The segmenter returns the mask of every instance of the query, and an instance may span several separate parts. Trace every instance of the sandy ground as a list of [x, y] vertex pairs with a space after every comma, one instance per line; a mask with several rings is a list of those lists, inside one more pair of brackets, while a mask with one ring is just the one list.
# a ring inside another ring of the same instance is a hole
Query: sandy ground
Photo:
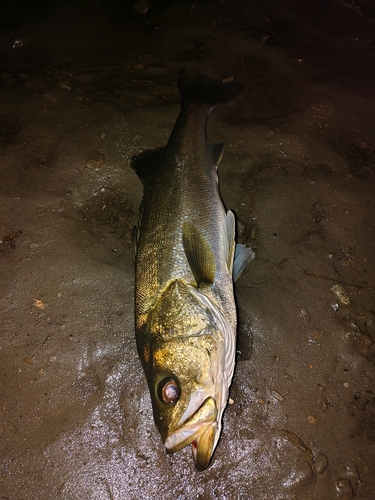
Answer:
[[[375, 349], [375, 169], [375, 22], [370, 2], [356, 2], [357, 8], [332, 1], [296, 2], [241, 1], [208, 3], [173, 2], [136, 17], [120, 1], [103, 2], [65, 2], [19, 15], [13, 25], [11, 8], [1, 22], [0, 51], [0, 227], [1, 302], [0, 389], [1, 500], [174, 499], [330, 500], [373, 499], [375, 490], [374, 371]], [[252, 341], [252, 352], [241, 352], [231, 390], [232, 403], [225, 412], [223, 433], [210, 468], [200, 474], [194, 468], [190, 448], [168, 457], [154, 425], [147, 386], [136, 354], [133, 317], [134, 276], [130, 232], [136, 221], [143, 187], [130, 167], [130, 158], [142, 150], [164, 145], [178, 113], [177, 70], [183, 64], [219, 78], [233, 76], [247, 88], [237, 101], [214, 111], [209, 122], [209, 140], [227, 143], [220, 171], [221, 190], [226, 206], [237, 213], [239, 240], [255, 248], [258, 255], [237, 283], [236, 292], [241, 321], [240, 333]]]

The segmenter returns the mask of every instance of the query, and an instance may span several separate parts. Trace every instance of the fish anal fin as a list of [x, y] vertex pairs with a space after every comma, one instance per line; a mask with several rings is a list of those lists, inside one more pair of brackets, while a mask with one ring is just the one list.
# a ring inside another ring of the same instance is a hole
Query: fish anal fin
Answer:
[[235, 282], [242, 273], [246, 267], [255, 257], [255, 252], [250, 248], [245, 245], [241, 244], [237, 244], [235, 248], [235, 252], [234, 259], [232, 275]]
[[209, 141], [207, 141], [207, 146], [211, 154], [213, 160], [216, 167], [218, 167], [222, 159], [224, 152], [224, 142], [217, 143], [213, 143]]
[[205, 285], [210, 285], [214, 282], [216, 265], [214, 254], [208, 242], [199, 229], [194, 225], [188, 222], [183, 224], [182, 233], [183, 244], [186, 257], [197, 284], [198, 287]]

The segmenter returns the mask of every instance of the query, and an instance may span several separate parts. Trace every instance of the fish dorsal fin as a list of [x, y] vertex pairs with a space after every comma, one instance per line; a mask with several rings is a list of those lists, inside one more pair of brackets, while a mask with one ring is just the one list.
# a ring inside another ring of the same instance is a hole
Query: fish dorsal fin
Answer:
[[250, 248], [245, 245], [241, 244], [237, 244], [235, 248], [234, 262], [233, 267], [232, 275], [235, 282], [241, 274], [249, 263], [253, 260], [255, 256], [255, 252]]
[[224, 221], [224, 258], [229, 271], [232, 275], [234, 257], [235, 249], [235, 218], [233, 212], [229, 210], [226, 214]]
[[224, 151], [224, 142], [217, 143], [213, 143], [209, 141], [207, 141], [207, 146], [210, 152], [215, 165], [215, 166], [219, 166], [220, 163], [222, 159]]
[[183, 244], [186, 257], [192, 272], [194, 276], [198, 287], [205, 285], [211, 285], [214, 281], [216, 267], [214, 254], [209, 244], [198, 228], [191, 223], [187, 222], [183, 224], [182, 233]]
[[131, 159], [131, 166], [138, 176], [143, 183], [144, 184], [151, 180], [157, 171], [160, 159], [164, 151], [165, 147], [161, 147], [153, 150], [146, 150]]

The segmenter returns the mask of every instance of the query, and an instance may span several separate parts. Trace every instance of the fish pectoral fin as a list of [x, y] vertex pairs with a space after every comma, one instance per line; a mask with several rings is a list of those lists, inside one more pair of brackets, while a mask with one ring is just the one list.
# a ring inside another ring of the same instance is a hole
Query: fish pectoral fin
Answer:
[[206, 284], [211, 285], [214, 281], [216, 267], [214, 254], [208, 242], [197, 227], [190, 223], [187, 222], [183, 224], [182, 233], [183, 244], [186, 257], [197, 284], [198, 287]]
[[232, 275], [234, 257], [235, 253], [235, 218], [233, 212], [229, 210], [226, 214], [224, 221], [224, 258], [227, 264], [228, 270]]
[[237, 244], [235, 248], [235, 252], [234, 259], [232, 275], [235, 282], [242, 273], [246, 267], [255, 257], [255, 252], [250, 248], [245, 245], [241, 244]]
[[207, 146], [210, 152], [215, 166], [218, 167], [222, 159], [224, 151], [224, 142], [217, 143], [213, 143], [209, 141], [207, 141]]
[[161, 147], [153, 150], [146, 150], [131, 159], [131, 166], [142, 182], [144, 184], [151, 180], [157, 171], [159, 160], [164, 151], [165, 147]]

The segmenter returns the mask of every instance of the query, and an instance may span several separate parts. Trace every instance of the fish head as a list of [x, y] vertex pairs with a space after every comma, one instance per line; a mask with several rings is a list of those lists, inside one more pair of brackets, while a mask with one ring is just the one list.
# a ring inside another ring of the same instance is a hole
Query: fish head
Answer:
[[200, 338], [189, 339], [185, 341], [178, 340], [160, 344], [153, 350], [153, 384], [149, 385], [151, 396], [155, 423], [160, 432], [167, 452], [174, 453], [191, 444], [196, 465], [199, 470], [205, 469], [209, 463], [220, 434], [221, 424], [218, 420], [220, 409], [222, 387], [217, 387], [216, 383], [220, 383], [214, 343], [209, 335], [204, 335]]
[[[228, 399], [228, 390], [233, 373], [234, 364], [235, 338], [233, 329], [214, 303], [196, 288], [176, 280], [164, 292], [158, 303], [149, 315], [147, 322], [147, 329], [150, 334], [143, 337], [145, 341], [139, 349], [148, 382], [153, 408], [154, 419], [168, 453], [174, 453], [191, 444], [197, 470], [204, 470], [208, 466], [220, 436], [222, 415]], [[227, 337], [229, 334], [233, 339], [228, 353]]]

